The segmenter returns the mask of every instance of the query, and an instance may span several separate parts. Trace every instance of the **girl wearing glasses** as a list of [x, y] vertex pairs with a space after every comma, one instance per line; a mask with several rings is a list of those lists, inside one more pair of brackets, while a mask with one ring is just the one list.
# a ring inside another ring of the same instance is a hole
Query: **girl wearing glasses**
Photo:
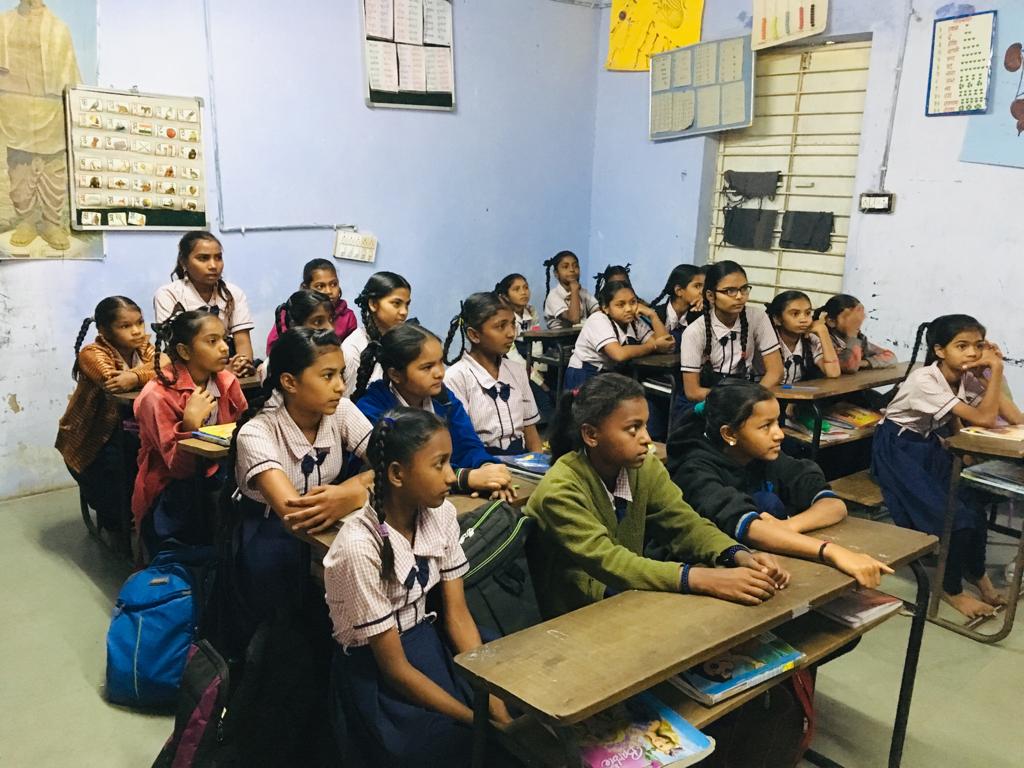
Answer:
[[744, 270], [738, 263], [727, 260], [710, 265], [705, 276], [703, 318], [690, 324], [683, 334], [680, 345], [682, 379], [686, 400], [690, 403], [703, 402], [712, 386], [725, 377], [752, 379], [757, 371], [764, 371], [760, 381], [768, 389], [781, 383], [784, 370], [781, 357], [779, 340], [765, 311], [759, 307], [747, 306], [751, 288]]

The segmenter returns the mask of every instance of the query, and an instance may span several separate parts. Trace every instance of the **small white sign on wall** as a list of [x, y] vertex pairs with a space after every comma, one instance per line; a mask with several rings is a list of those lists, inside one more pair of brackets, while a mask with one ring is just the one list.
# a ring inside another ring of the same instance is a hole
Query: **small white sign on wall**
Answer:
[[371, 263], [375, 261], [378, 240], [371, 232], [359, 232], [351, 230], [337, 230], [334, 248], [334, 258], [345, 259]]

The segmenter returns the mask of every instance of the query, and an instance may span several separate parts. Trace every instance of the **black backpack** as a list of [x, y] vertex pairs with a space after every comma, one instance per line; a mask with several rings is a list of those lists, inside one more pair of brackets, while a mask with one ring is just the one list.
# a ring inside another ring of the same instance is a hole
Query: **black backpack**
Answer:
[[504, 636], [539, 623], [541, 618], [525, 553], [525, 544], [534, 521], [517, 509], [500, 500], [489, 502], [459, 519], [462, 532], [460, 542], [470, 564], [464, 583], [467, 604], [472, 615], [483, 634]]

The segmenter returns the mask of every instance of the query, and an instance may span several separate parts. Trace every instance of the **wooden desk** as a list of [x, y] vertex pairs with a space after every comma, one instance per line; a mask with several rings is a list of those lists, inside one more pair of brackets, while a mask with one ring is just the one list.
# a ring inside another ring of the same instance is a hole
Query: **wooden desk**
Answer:
[[[771, 391], [778, 400], [785, 402], [809, 403], [814, 415], [814, 424], [809, 441], [811, 446], [811, 458], [815, 460], [821, 447], [821, 434], [824, 417], [821, 405], [821, 401], [884, 386], [895, 384], [902, 380], [907, 372], [908, 363], [902, 362], [888, 368], [863, 370], [853, 374], [844, 374], [837, 378], [830, 379], [826, 378], [808, 380], [792, 385], [784, 385], [773, 387]], [[829, 445], [840, 445], [871, 436], [874, 430], [861, 430], [849, 440], [840, 441]], [[794, 432], [786, 432], [797, 439], [807, 442], [806, 437]]]
[[574, 340], [579, 334], [583, 325], [581, 324], [567, 328], [551, 329], [538, 329], [523, 331], [520, 335], [521, 339], [529, 341], [545, 341]]
[[532, 343], [527, 344], [527, 353], [525, 357], [528, 369], [532, 369], [534, 360], [555, 366], [556, 374], [555, 400], [559, 397], [563, 388], [564, 375], [575, 341], [581, 330], [582, 324], [568, 328], [523, 331], [519, 338], [528, 342], [538, 341], [552, 343], [557, 351], [557, 356], [544, 355], [534, 356]]
[[651, 371], [657, 374], [669, 374], [670, 388], [668, 410], [668, 417], [666, 425], [666, 435], [671, 435], [674, 424], [674, 417], [676, 413], [675, 403], [682, 384], [679, 351], [673, 353], [655, 354], [633, 359], [629, 362], [630, 369], [634, 379], [638, 379], [639, 372], [643, 370]]
[[[928, 619], [933, 623], [982, 643], [996, 643], [1008, 636], [1013, 627], [1024, 571], [1024, 536], [1019, 535], [1019, 543], [1015, 561], [1015, 574], [1007, 594], [1007, 602], [1001, 628], [994, 633], [984, 633], [976, 631], [974, 623], [959, 624], [938, 616], [938, 611], [942, 593], [942, 582], [947, 564], [949, 547], [957, 507], [959, 485], [963, 479], [970, 482], [970, 478], [962, 478], [963, 458], [966, 453], [979, 458], [998, 458], [1020, 461], [1024, 460], [1024, 441], [1005, 440], [960, 432], [947, 440], [947, 445], [953, 454], [949, 493], [940, 546], [938, 564], [934, 577]], [[998, 491], [987, 485], [978, 485], [985, 490], [1014, 498], [1024, 498], [1024, 496], [1006, 491]]]
[[223, 446], [204, 440], [197, 438], [188, 438], [183, 440], [179, 441], [179, 448], [189, 453], [211, 461], [217, 461], [228, 456], [229, 451], [228, 447]]
[[[764, 631], [770, 630], [853, 587], [854, 580], [825, 564], [780, 557], [793, 576], [789, 587], [758, 607], [745, 607], [706, 597], [641, 591], [626, 592], [456, 656], [456, 663], [476, 689], [476, 736], [473, 764], [482, 766], [487, 723], [487, 693], [496, 693], [559, 731], [568, 765], [578, 765], [578, 752], [568, 727]], [[911, 564], [918, 582], [917, 604], [910, 633], [890, 754], [890, 766], [898, 766], [901, 758], [929, 592], [929, 582], [917, 559], [936, 549], [936, 537], [850, 517], [839, 524], [815, 533], [818, 537], [876, 557], [893, 566]]]

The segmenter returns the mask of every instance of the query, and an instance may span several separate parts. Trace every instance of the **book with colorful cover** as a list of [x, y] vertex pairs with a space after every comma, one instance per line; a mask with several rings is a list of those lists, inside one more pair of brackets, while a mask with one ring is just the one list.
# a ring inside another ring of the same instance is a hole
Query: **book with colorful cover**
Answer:
[[233, 433], [236, 426], [235, 422], [226, 424], [208, 425], [200, 428], [192, 433], [193, 437], [225, 447], [229, 447]]
[[1024, 425], [1005, 425], [1003, 426], [990, 427], [970, 426], [964, 427], [961, 431], [968, 434], [972, 434], [977, 436], [1015, 441], [1024, 441]]
[[758, 636], [671, 678], [670, 682], [690, 697], [705, 705], [710, 706], [790, 670], [803, 658], [804, 654], [770, 632], [765, 632]]
[[873, 589], [858, 588], [845, 593], [816, 609], [820, 613], [840, 623], [852, 628], [857, 628], [882, 617], [898, 611], [904, 603], [898, 598]]
[[649, 692], [643, 692], [572, 727], [579, 744], [584, 767], [592, 768], [663, 768], [670, 766], [681, 768], [695, 764], [704, 759], [714, 751], [715, 742], [693, 726]]
[[499, 460], [513, 468], [535, 475], [544, 475], [550, 467], [551, 459], [550, 454], [539, 452], [521, 454], [506, 456], [497, 456]]
[[825, 419], [838, 426], [849, 429], [861, 429], [875, 425], [882, 419], [882, 413], [847, 402], [839, 402], [828, 409], [825, 414]]
[[1018, 494], [1024, 493], [1024, 465], [1015, 462], [1000, 460], [991, 460], [963, 468], [962, 476], [976, 483]]

